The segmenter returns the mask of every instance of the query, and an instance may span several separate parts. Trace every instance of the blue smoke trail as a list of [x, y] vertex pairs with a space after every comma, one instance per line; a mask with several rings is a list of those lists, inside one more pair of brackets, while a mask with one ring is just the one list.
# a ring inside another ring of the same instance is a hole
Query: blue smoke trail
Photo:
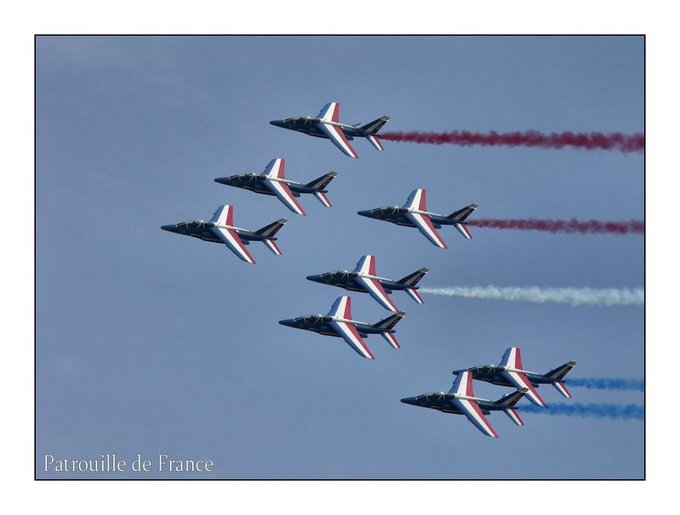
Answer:
[[550, 415], [560, 415], [601, 418], [622, 419], [631, 419], [642, 420], [644, 416], [644, 410], [643, 406], [631, 404], [624, 405], [604, 404], [576, 404], [553, 404], [549, 405], [545, 408], [530, 404], [520, 406], [516, 406], [519, 410], [530, 413], [538, 413]]
[[608, 378], [577, 378], [564, 380], [568, 386], [581, 387], [589, 389], [620, 390], [627, 390], [644, 392], [644, 380], [640, 379]]

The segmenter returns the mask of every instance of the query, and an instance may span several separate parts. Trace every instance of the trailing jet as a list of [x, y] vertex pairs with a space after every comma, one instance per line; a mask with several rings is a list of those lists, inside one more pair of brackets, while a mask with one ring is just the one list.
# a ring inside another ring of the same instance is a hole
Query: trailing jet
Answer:
[[229, 177], [215, 178], [215, 182], [248, 190], [265, 195], [275, 195], [292, 211], [301, 215], [307, 214], [296, 199], [302, 194], [313, 194], [325, 207], [331, 207], [331, 203], [326, 195], [328, 185], [338, 173], [330, 172], [306, 184], [285, 178], [285, 159], [281, 158], [271, 160], [262, 174], [251, 173], [239, 175], [233, 175]]
[[417, 290], [416, 284], [427, 274], [429, 268], [423, 268], [397, 281], [377, 276], [375, 268], [375, 255], [365, 255], [360, 259], [352, 272], [345, 270], [307, 276], [308, 280], [343, 288], [350, 291], [369, 293], [374, 299], [387, 309], [397, 313], [399, 310], [388, 294], [395, 290], [405, 290], [418, 304], [423, 304], [423, 300]]
[[405, 314], [404, 312], [398, 312], [374, 324], [370, 324], [353, 320], [351, 312], [351, 298], [347, 296], [342, 296], [337, 298], [327, 315], [318, 314], [302, 316], [292, 319], [281, 320], [279, 323], [286, 326], [310, 331], [329, 336], [341, 337], [361, 356], [370, 359], [375, 359], [371, 351], [362, 338], [370, 334], [381, 334], [395, 350], [401, 347], [396, 338], [394, 327]]
[[491, 365], [475, 367], [464, 370], [453, 371], [454, 374], [462, 374], [468, 372], [476, 379], [497, 385], [528, 389], [527, 396], [531, 402], [543, 408], [547, 405], [535, 389], [541, 384], [552, 384], [565, 398], [571, 398], [571, 394], [567, 389], [563, 380], [566, 375], [575, 365], [576, 361], [570, 361], [544, 374], [525, 370], [522, 364], [520, 347], [511, 347], [506, 350], [499, 365]]
[[359, 215], [409, 227], [415, 227], [434, 245], [441, 248], [448, 248], [446, 244], [436, 230], [443, 225], [454, 225], [466, 239], [470, 239], [471, 235], [464, 222], [467, 218], [479, 205], [473, 203], [449, 215], [443, 215], [427, 211], [426, 202], [426, 189], [416, 189], [411, 193], [403, 207], [395, 206], [385, 207], [359, 211]]
[[501, 398], [496, 401], [475, 397], [473, 389], [473, 378], [470, 372], [465, 371], [458, 375], [448, 393], [438, 392], [400, 399], [402, 403], [439, 410], [445, 413], [465, 415], [481, 432], [496, 439], [498, 435], [485, 416], [492, 411], [504, 411], [516, 425], [522, 426], [524, 423], [514, 406], [525, 394], [528, 390], [523, 388]]
[[210, 221], [206, 222], [202, 220], [186, 222], [161, 226], [163, 230], [193, 237], [206, 241], [225, 244], [231, 251], [244, 261], [255, 265], [254, 259], [246, 247], [251, 241], [262, 241], [275, 255], [281, 255], [281, 251], [275, 242], [275, 235], [288, 220], [280, 219], [256, 231], [241, 228], [233, 226], [233, 207], [229, 205], [223, 205], [216, 210]]
[[353, 125], [339, 123], [339, 115], [340, 105], [336, 102], [329, 102], [316, 117], [302, 116], [270, 121], [270, 124], [280, 127], [304, 133], [311, 136], [329, 139], [345, 154], [356, 159], [358, 155], [351, 145], [348, 140], [352, 140], [356, 137], [362, 137], [368, 139], [377, 150], [382, 151], [384, 147], [377, 137], [377, 133], [389, 119], [389, 116], [384, 116], [364, 125], [357, 124]]

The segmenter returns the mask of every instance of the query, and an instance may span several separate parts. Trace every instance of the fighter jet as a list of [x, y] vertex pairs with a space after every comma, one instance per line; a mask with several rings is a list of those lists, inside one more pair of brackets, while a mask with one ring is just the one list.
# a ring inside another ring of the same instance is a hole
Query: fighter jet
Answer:
[[364, 323], [352, 319], [351, 308], [351, 298], [347, 296], [342, 296], [337, 298], [327, 315], [318, 314], [302, 316], [295, 318], [278, 321], [281, 325], [310, 331], [329, 336], [342, 337], [360, 356], [370, 359], [376, 359], [362, 338], [370, 334], [381, 334], [395, 350], [401, 347], [396, 338], [394, 327], [405, 314], [404, 312], [398, 312], [374, 324]]
[[359, 215], [409, 227], [416, 227], [434, 245], [441, 248], [449, 248], [435, 229], [444, 225], [454, 225], [466, 239], [470, 239], [471, 235], [464, 222], [469, 215], [479, 206], [473, 203], [448, 215], [443, 215], [427, 211], [426, 202], [426, 189], [416, 189], [411, 193], [403, 207], [395, 206], [385, 207], [359, 211]]
[[358, 261], [354, 271], [343, 270], [307, 276], [307, 280], [340, 287], [350, 291], [369, 293], [374, 299], [387, 309], [397, 313], [399, 310], [388, 294], [395, 290], [403, 290], [418, 303], [422, 305], [423, 301], [417, 290], [416, 284], [427, 274], [429, 268], [423, 268], [397, 281], [376, 276], [376, 257], [372, 255], [365, 255]]
[[193, 237], [206, 241], [225, 244], [231, 251], [244, 261], [255, 265], [254, 259], [246, 247], [251, 241], [262, 241], [275, 255], [281, 255], [281, 251], [275, 242], [275, 235], [288, 220], [280, 219], [258, 230], [245, 229], [234, 226], [233, 221], [233, 207], [229, 205], [223, 205], [216, 210], [211, 220], [207, 222], [200, 220], [160, 226], [163, 230]]
[[316, 117], [302, 116], [270, 121], [270, 124], [280, 127], [304, 133], [311, 136], [329, 139], [345, 154], [355, 159], [359, 156], [348, 141], [357, 137], [367, 138], [377, 150], [382, 151], [384, 147], [376, 135], [390, 117], [384, 116], [364, 125], [357, 124], [353, 125], [339, 123], [339, 115], [340, 105], [336, 102], [330, 102], [322, 109]]
[[544, 374], [525, 370], [522, 364], [520, 347], [511, 347], [506, 350], [499, 365], [491, 365], [475, 367], [464, 370], [453, 371], [453, 375], [461, 375], [468, 372], [476, 379], [496, 385], [528, 389], [527, 396], [532, 403], [542, 407], [547, 405], [535, 389], [541, 384], [552, 384], [565, 398], [571, 398], [571, 394], [567, 389], [563, 380], [566, 375], [575, 365], [576, 361], [570, 361]]
[[271, 160], [262, 174], [251, 173], [240, 175], [233, 175], [229, 177], [215, 178], [215, 182], [248, 190], [265, 195], [275, 195], [292, 211], [301, 215], [307, 214], [295, 198], [303, 194], [313, 194], [325, 207], [331, 207], [326, 188], [331, 181], [338, 173], [330, 172], [306, 184], [285, 178], [285, 159], [281, 158]]
[[528, 390], [523, 388], [514, 392], [495, 401], [481, 398], [474, 396], [472, 376], [471, 372], [462, 372], [456, 379], [448, 393], [440, 392], [420, 395], [416, 397], [409, 397], [401, 399], [402, 403], [439, 410], [445, 413], [465, 415], [483, 434], [498, 439], [498, 435], [485, 416], [492, 411], [504, 411], [516, 425], [523, 426], [523, 422], [514, 406], [525, 394]]

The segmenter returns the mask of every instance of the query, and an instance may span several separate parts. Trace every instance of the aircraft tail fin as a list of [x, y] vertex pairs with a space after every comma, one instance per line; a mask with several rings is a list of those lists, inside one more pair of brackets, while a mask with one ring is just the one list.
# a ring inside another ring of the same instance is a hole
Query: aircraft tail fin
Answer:
[[256, 234], [264, 236], [267, 238], [271, 238], [287, 223], [286, 219], [282, 218], [263, 227], [255, 232]]
[[524, 423], [518, 412], [514, 407], [521, 398], [529, 391], [528, 388], [521, 388], [507, 395], [496, 401], [496, 404], [507, 406], [503, 411], [516, 425], [520, 426], [524, 425]]
[[503, 397], [496, 401], [496, 404], [504, 405], [510, 408], [512, 407], [529, 391], [528, 388], [521, 388]]
[[467, 219], [478, 206], [477, 204], [473, 203], [467, 206], [448, 215], [447, 218], [457, 222], [462, 222]]
[[429, 271], [428, 267], [423, 267], [415, 272], [408, 275], [397, 281], [400, 284], [405, 285], [410, 287], [414, 287]]
[[[382, 127], [389, 121], [390, 117], [388, 116], [383, 116], [379, 118], [359, 127], [358, 130], [362, 132], [366, 137], [371, 136], [375, 136]], [[382, 150], [382, 147], [377, 149]]]
[[548, 372], [544, 376], [547, 378], [552, 379], [556, 381], [561, 381], [574, 366], [575, 366], [576, 362], [574, 361], [570, 361]]
[[259, 235], [265, 236], [266, 239], [262, 240], [265, 245], [270, 249], [270, 251], [276, 255], [281, 255], [282, 253], [280, 249], [274, 240], [275, 240], [274, 236], [285, 224], [288, 221], [285, 219], [280, 219], [254, 232]]
[[405, 312], [400, 311], [389, 316], [382, 320], [372, 325], [375, 328], [380, 329], [385, 331], [389, 331], [393, 329], [400, 320], [405, 316]]
[[311, 181], [304, 186], [318, 190], [322, 190], [326, 188], [331, 181], [337, 176], [337, 172], [330, 172], [325, 174], [318, 178]]
[[405, 314], [404, 312], [400, 311], [374, 324], [374, 327], [382, 330], [383, 332], [380, 333], [391, 346], [396, 349], [400, 349], [400, 345], [395, 335], [392, 331], [394, 327]]
[[424, 303], [423, 299], [417, 291], [416, 284], [428, 273], [429, 269], [425, 267], [413, 273], [406, 276], [398, 281], [397, 282], [404, 285], [409, 286], [405, 291], [414, 301], [420, 304]]
[[318, 190], [313, 193], [314, 197], [322, 203], [326, 207], [331, 207], [330, 201], [324, 190], [337, 174], [336, 172], [330, 172], [318, 178], [311, 181], [304, 186]]

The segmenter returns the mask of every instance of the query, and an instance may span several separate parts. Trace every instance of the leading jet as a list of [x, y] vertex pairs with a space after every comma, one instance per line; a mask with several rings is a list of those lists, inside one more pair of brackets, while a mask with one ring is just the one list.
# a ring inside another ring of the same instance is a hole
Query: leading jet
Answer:
[[343, 270], [307, 276], [308, 280], [324, 284], [340, 287], [350, 291], [369, 293], [375, 300], [388, 310], [395, 312], [399, 310], [388, 294], [395, 290], [403, 290], [419, 304], [423, 304], [423, 299], [417, 291], [417, 284], [428, 272], [429, 268], [422, 268], [397, 281], [377, 276], [376, 271], [376, 258], [372, 255], [365, 255], [357, 263], [353, 271]]
[[302, 194], [313, 194], [325, 207], [331, 207], [331, 203], [326, 195], [328, 185], [338, 173], [330, 172], [306, 184], [285, 178], [285, 159], [281, 158], [271, 160], [262, 174], [251, 173], [213, 179], [215, 182], [248, 190], [257, 193], [276, 196], [293, 212], [300, 215], [306, 215], [305, 211], [296, 199]]
[[473, 203], [448, 215], [439, 214], [427, 211], [426, 202], [426, 189], [417, 189], [412, 192], [403, 206], [392, 206], [359, 211], [359, 215], [389, 222], [398, 225], [417, 228], [433, 245], [442, 248], [448, 248], [446, 244], [436, 230], [443, 225], [454, 225], [466, 239], [470, 239], [471, 235], [465, 224], [465, 219], [479, 206]]
[[364, 125], [359, 124], [351, 125], [339, 123], [339, 115], [340, 105], [336, 102], [331, 102], [325, 105], [316, 117], [305, 116], [288, 118], [281, 120], [271, 120], [270, 124], [280, 127], [304, 133], [311, 136], [329, 139], [345, 154], [353, 158], [358, 158], [358, 155], [351, 145], [348, 140], [352, 140], [356, 137], [366, 138], [377, 150], [382, 151], [384, 147], [377, 136], [378, 132], [389, 119], [389, 116], [383, 116]]
[[288, 220], [280, 219], [258, 230], [245, 229], [234, 226], [233, 221], [233, 207], [229, 205], [223, 205], [216, 210], [211, 220], [207, 222], [200, 220], [160, 226], [162, 230], [193, 237], [206, 241], [225, 244], [228, 248], [242, 260], [255, 265], [255, 261], [246, 247], [251, 241], [262, 241], [275, 255], [281, 255], [281, 251], [275, 241], [275, 235]]
[[402, 403], [439, 410], [445, 413], [465, 415], [482, 433], [493, 438], [498, 438], [498, 435], [485, 416], [492, 411], [504, 411], [517, 426], [525, 425], [514, 406], [528, 391], [525, 387], [495, 401], [476, 397], [473, 390], [472, 374], [466, 371], [461, 373], [456, 379], [448, 393], [438, 392], [420, 395], [416, 397], [409, 397], [401, 399]]
[[278, 321], [281, 325], [310, 331], [329, 336], [342, 337], [351, 348], [361, 356], [370, 359], [376, 359], [362, 338], [370, 334], [381, 334], [393, 348], [398, 349], [400, 345], [396, 338], [394, 327], [405, 314], [404, 312], [398, 312], [374, 324], [364, 323], [352, 319], [351, 308], [351, 298], [347, 296], [342, 296], [337, 298], [327, 315], [318, 314], [302, 316], [295, 318]]
[[546, 403], [535, 389], [541, 384], [552, 384], [565, 398], [571, 398], [571, 394], [567, 389], [564, 382], [564, 377], [575, 365], [576, 361], [570, 361], [544, 374], [525, 370], [522, 364], [520, 347], [511, 347], [506, 350], [499, 365], [490, 365], [474, 367], [464, 370], [453, 371], [454, 375], [470, 373], [474, 379], [480, 380], [496, 385], [528, 389], [527, 398], [536, 405], [546, 408]]

